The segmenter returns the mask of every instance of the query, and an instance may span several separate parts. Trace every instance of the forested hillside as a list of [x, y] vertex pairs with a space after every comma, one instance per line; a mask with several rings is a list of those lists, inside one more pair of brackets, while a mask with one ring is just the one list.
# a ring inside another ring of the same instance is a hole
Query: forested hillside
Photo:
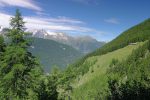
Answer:
[[[145, 81], [141, 80], [143, 74], [146, 74], [147, 70], [148, 70], [146, 66], [150, 66], [146, 63], [143, 65], [145, 61], [149, 61], [147, 60], [147, 56], [149, 55], [148, 44], [146, 41], [149, 40], [150, 34], [150, 21], [149, 19], [131, 28], [124, 32], [115, 39], [105, 45], [101, 48], [92, 53], [91, 53], [75, 63], [71, 66], [74, 77], [75, 80], [71, 80], [71, 84], [73, 81], [72, 87], [74, 87], [72, 94], [72, 99], [77, 100], [75, 99], [81, 100], [85, 98], [89, 100], [96, 98], [98, 98], [95, 100], [108, 99], [113, 99], [111, 100], [121, 99], [132, 100], [133, 96], [129, 95], [133, 93], [134, 93], [135, 98], [140, 98], [144, 95], [148, 97], [150, 96], [146, 95], [149, 93], [147, 89], [149, 87]], [[127, 81], [127, 83], [123, 80], [123, 84], [121, 81], [122, 79], [126, 78], [128, 74], [131, 76], [135, 74], [135, 75], [139, 76], [140, 80], [135, 82], [132, 79]], [[133, 67], [131, 69], [131, 65], [138, 66], [136, 65], [144, 67], [142, 72]], [[124, 71], [125, 75], [123, 74], [122, 73], [123, 77], [119, 78], [121, 74], [117, 74], [121, 72], [119, 70]], [[111, 55], [112, 52], [118, 52], [112, 56]], [[131, 62], [129, 58], [130, 58], [134, 59], [133, 60], [132, 64]], [[143, 93], [139, 91], [145, 91], [146, 94], [141, 94]], [[129, 88], [126, 90], [121, 90], [125, 88], [123, 87]], [[125, 65], [128, 69], [124, 69]], [[109, 65], [110, 66], [112, 66], [110, 71]], [[133, 74], [133, 69], [136, 70]], [[131, 87], [129, 86], [134, 86], [135, 84], [135, 87]], [[114, 74], [108, 75], [111, 73], [110, 72]], [[113, 70], [118, 70], [114, 72]], [[120, 50], [120, 52], [116, 51]], [[117, 65], [113, 65], [116, 64], [117, 62]], [[124, 84], [121, 86], [119, 85]], [[126, 48], [128, 49], [123, 49]], [[142, 48], [144, 49], [139, 49]], [[103, 63], [106, 62], [105, 64]], [[129, 72], [127, 71], [130, 70]], [[108, 77], [111, 76], [113, 77]], [[130, 87], [125, 87], [128, 86]], [[129, 94], [127, 93], [130, 92]]]
[[56, 42], [57, 41], [50, 40], [39, 38], [31, 38], [32, 42], [32, 44], [29, 50], [37, 57], [38, 57], [42, 65], [45, 72], [50, 72], [50, 69], [55, 66], [57, 66], [62, 69], [64, 69], [67, 65], [72, 63], [76, 61], [75, 60], [79, 59], [79, 58], [84, 55], [83, 54], [72, 47], [67, 45]]
[[99, 49], [97, 49], [97, 50], [93, 52], [88, 54], [81, 59], [77, 61], [77, 62], [72, 65], [72, 66], [76, 67], [80, 67], [88, 57], [96, 56], [105, 54], [109, 52], [111, 52], [120, 48], [122, 48], [130, 44], [131, 43], [141, 42], [149, 39], [150, 35], [149, 32], [150, 34], [150, 19], [148, 19], [143, 22], [135, 26], [134, 26], [121, 34], [115, 39], [105, 45]]

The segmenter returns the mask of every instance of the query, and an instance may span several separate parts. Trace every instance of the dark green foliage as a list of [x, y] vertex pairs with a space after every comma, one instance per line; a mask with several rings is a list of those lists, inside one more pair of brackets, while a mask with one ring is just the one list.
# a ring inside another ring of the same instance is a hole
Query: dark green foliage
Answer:
[[109, 78], [108, 85], [109, 83], [110, 94], [109, 98], [113, 100], [149, 100], [150, 98], [150, 73], [149, 75], [150, 67], [150, 40], [143, 45], [143, 46], [138, 48], [138, 49], [133, 51], [133, 52], [128, 58], [128, 59], [122, 62], [118, 62], [117, 64], [113, 65], [113, 68], [109, 69]]
[[58, 77], [54, 75], [52, 75], [48, 77], [48, 82], [47, 86], [48, 90], [48, 95], [49, 95], [47, 100], [52, 99], [52, 100], [56, 100], [58, 97], [58, 93], [56, 89], [57, 89], [57, 83]]
[[4, 43], [4, 39], [1, 35], [0, 38], [0, 56], [3, 51], [4, 53], [5, 44]]
[[111, 97], [109, 97], [109, 99], [114, 100], [149, 100], [150, 98], [150, 88], [148, 88], [143, 84], [141, 83], [143, 82], [139, 82], [136, 80], [132, 80], [131, 82], [131, 80], [126, 82], [125, 84], [121, 84], [121, 87], [120, 85], [119, 87], [117, 82], [113, 80], [112, 82], [109, 82], [110, 87], [109, 87], [111, 90]]
[[[28, 52], [22, 48], [21, 48], [18, 46], [8, 46], [7, 48], [6, 46], [6, 51], [4, 53], [2, 58], [1, 59], [1, 63], [0, 61], [1, 66], [0, 70], [1, 72], [0, 77], [1, 75], [1, 83], [0, 83], [2, 86], [1, 88], [4, 94], [5, 92], [8, 96], [10, 95], [6, 93], [12, 92], [14, 96], [20, 96], [18, 97], [22, 98], [27, 96], [27, 90], [28, 88], [32, 88], [34, 81], [38, 81], [33, 78], [37, 76], [33, 74], [35, 70], [39, 70], [36, 74], [40, 74], [40, 72], [39, 65], [35, 58]], [[10, 90], [9, 92], [7, 91]]]
[[57, 100], [58, 96], [57, 87], [57, 83], [58, 77], [54, 75], [49, 75], [47, 76], [43, 79], [40, 81], [39, 87], [36, 92], [38, 93], [38, 100]]
[[113, 51], [126, 46], [130, 44], [130, 43], [134, 43], [144, 41], [149, 39], [150, 35], [149, 32], [150, 34], [150, 19], [147, 19], [147, 20], [135, 26], [124, 32], [115, 39], [105, 45], [101, 48], [94, 52], [90, 54], [92, 56], [105, 54], [105, 53]]
[[110, 65], [110, 67], [111, 67], [115, 66], [118, 62], [118, 60], [116, 59], [112, 59], [112, 61]]
[[71, 67], [68, 67], [67, 70], [64, 71], [59, 74], [58, 85], [57, 84], [59, 93], [58, 98], [60, 100], [65, 100], [67, 97], [67, 99], [71, 98], [71, 94], [72, 90], [73, 89], [71, 85], [70, 85], [72, 81], [75, 77], [74, 73]]
[[39, 79], [40, 83], [39, 81], [39, 86], [36, 90], [36, 91], [38, 95], [38, 99], [41, 100], [47, 100], [48, 96], [48, 92], [45, 90], [47, 90], [46, 81], [45, 82], [46, 78], [42, 78], [40, 81]]
[[12, 28], [18, 30], [19, 31], [23, 31], [24, 30], [24, 26], [25, 22], [24, 22], [20, 12], [19, 13], [19, 9], [17, 9], [16, 12], [15, 17], [12, 17], [11, 20], [10, 24]]
[[[42, 71], [39, 64], [36, 59], [28, 50], [29, 43], [28, 42], [25, 38], [26, 34], [24, 31], [24, 23], [20, 13], [17, 9], [15, 17], [12, 17], [11, 20], [11, 29], [8, 31], [7, 36], [9, 40], [10, 40], [6, 46], [4, 51], [0, 60], [0, 99], [7, 99], [5, 100], [12, 99], [28, 99], [32, 98], [29, 96], [34, 95], [33, 99], [36, 98], [34, 91], [38, 84], [38, 82], [37, 82], [39, 77], [42, 73]], [[30, 93], [32, 92], [33, 94]]]
[[61, 100], [65, 100], [63, 99], [67, 96], [60, 91], [60, 90], [64, 90], [64, 91], [66, 94], [68, 90], [66, 89], [68, 89], [66, 85], [67, 85], [65, 80], [65, 82], [61, 79], [63, 78], [65, 74], [60, 71], [58, 67], [54, 67], [49, 75], [43, 75], [38, 82], [39, 83], [37, 88], [35, 89], [35, 93], [36, 92], [38, 96], [38, 100], [59, 100], [57, 99]]

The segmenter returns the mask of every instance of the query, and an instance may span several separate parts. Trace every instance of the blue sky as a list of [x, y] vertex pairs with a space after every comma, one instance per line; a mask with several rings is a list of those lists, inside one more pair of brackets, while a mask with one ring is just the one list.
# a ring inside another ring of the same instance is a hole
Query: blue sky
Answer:
[[51, 32], [64, 32], [70, 35], [78, 36], [81, 35], [89, 35], [101, 41], [109, 41], [113, 39], [117, 36], [122, 32], [131, 27], [137, 24], [150, 17], [150, 0], [0, 0], [0, 25], [6, 27], [8, 27], [9, 22], [9, 18], [14, 14], [16, 8], [20, 9], [24, 18], [27, 23], [26, 22], [26, 27], [30, 29], [43, 29], [47, 30]]

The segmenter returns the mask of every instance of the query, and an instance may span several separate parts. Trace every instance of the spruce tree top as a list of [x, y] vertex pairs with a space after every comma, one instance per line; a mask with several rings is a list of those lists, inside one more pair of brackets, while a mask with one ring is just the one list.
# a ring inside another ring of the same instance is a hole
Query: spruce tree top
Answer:
[[16, 13], [14, 17], [11, 17], [10, 23], [11, 29], [8, 34], [9, 39], [12, 41], [10, 45], [20, 45], [22, 47], [28, 47], [29, 44], [27, 40], [24, 38], [28, 33], [27, 34], [24, 30], [25, 28], [24, 24], [26, 23], [23, 21], [23, 18], [18, 8], [16, 11]]
[[15, 17], [12, 17], [11, 20], [10, 24], [12, 29], [16, 29], [20, 31], [23, 31], [24, 30], [24, 26], [25, 22], [24, 22], [21, 14], [18, 8], [16, 11]]

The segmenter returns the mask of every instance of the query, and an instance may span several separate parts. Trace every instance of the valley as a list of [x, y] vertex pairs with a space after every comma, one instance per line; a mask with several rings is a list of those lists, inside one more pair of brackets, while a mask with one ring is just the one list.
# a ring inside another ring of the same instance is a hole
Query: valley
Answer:
[[49, 73], [52, 68], [54, 67], [58, 67], [63, 70], [65, 69], [65, 67], [71, 63], [76, 62], [74, 61], [82, 57], [83, 55], [82, 53], [72, 47], [55, 41], [46, 39], [38, 38], [32, 38], [32, 45], [30, 49], [28, 49], [32, 52], [34, 56], [38, 57], [38, 58], [42, 65], [45, 72], [48, 73]]
[[112, 0], [111, 2], [108, 0], [45, 0], [0, 0], [0, 100], [150, 100], [150, 17], [149, 12], [150, 6], [150, 1], [145, 0], [133, 2], [132, 0]]

